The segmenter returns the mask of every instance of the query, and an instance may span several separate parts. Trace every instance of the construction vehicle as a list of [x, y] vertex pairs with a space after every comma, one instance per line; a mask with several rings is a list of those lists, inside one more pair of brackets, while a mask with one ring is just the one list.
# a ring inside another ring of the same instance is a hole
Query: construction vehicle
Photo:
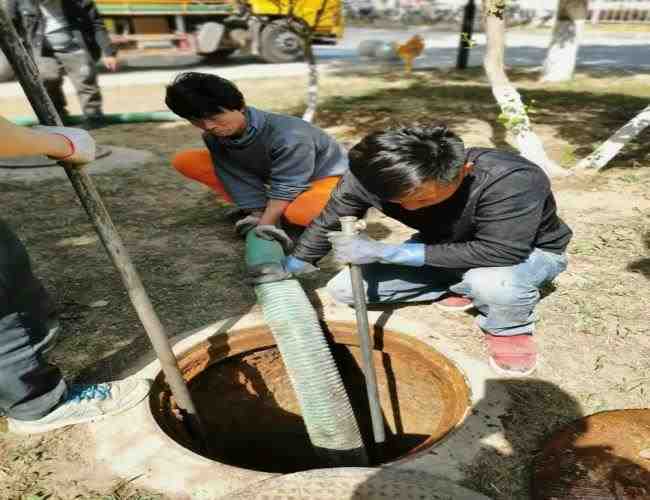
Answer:
[[[303, 39], [288, 27], [288, 19], [301, 23], [313, 30], [312, 44], [333, 45], [343, 36], [342, 0], [95, 0], [115, 44], [124, 50], [123, 55], [148, 49], [212, 56], [214, 60], [226, 57], [238, 50], [261, 57], [265, 62], [280, 63], [298, 61], [303, 55]], [[13, 72], [0, 52], [0, 81], [11, 78]]]

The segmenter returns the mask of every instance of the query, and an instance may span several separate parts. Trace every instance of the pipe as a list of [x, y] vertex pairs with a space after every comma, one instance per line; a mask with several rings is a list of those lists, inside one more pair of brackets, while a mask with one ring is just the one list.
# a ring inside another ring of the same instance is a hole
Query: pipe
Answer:
[[[102, 118], [103, 122], [108, 125], [113, 124], [143, 123], [150, 122], [166, 122], [179, 121], [184, 120], [170, 111], [156, 111], [154, 112], [142, 112], [120, 113], [114, 113], [104, 114]], [[40, 124], [39, 120], [33, 117], [18, 117], [10, 120], [15, 124], [21, 126], [31, 126]], [[69, 115], [65, 121], [65, 125], [79, 125], [84, 123], [86, 118], [84, 115]]]
[[[200, 443], [209, 450], [203, 425], [178, 366], [166, 333], [153, 307], [140, 278], [93, 182], [85, 168], [74, 167], [62, 162], [58, 162], [64, 169], [115, 267], [119, 273], [133, 305], [159, 359], [168, 384], [188, 424], [188, 428], [200, 439]], [[36, 65], [20, 40], [4, 8], [0, 8], [0, 45], [11, 65], [34, 111], [44, 125], [61, 125], [61, 120], [41, 81]]]
[[[365, 466], [369, 462], [357, 422], [340, 375], [316, 313], [298, 281], [294, 279], [280, 281], [255, 285], [255, 292], [265, 318], [280, 352], [299, 403], [310, 440], [317, 455], [331, 466]], [[246, 240], [246, 263], [249, 270], [262, 266], [281, 265], [284, 254], [278, 242], [261, 239], [253, 231], [249, 231]]]
[[[366, 301], [366, 297], [361, 269], [358, 265], [349, 264], [357, 325], [359, 344], [361, 349], [364, 373], [375, 442], [378, 446], [385, 442], [385, 431], [382, 411], [379, 400], [376, 376], [372, 354], [371, 340]], [[341, 229], [344, 234], [353, 235], [358, 232], [357, 218], [353, 216], [345, 216], [340, 218]]]

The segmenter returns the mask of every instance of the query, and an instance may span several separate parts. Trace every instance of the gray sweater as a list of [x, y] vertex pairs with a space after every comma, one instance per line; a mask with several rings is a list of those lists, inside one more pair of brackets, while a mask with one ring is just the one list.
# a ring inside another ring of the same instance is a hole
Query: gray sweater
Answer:
[[211, 154], [216, 173], [228, 193], [240, 208], [253, 209], [265, 207], [268, 199], [293, 201], [300, 193], [310, 188], [310, 183], [317, 179], [344, 174], [348, 169], [347, 151], [325, 132], [299, 118], [262, 111], [249, 106], [245, 110], [247, 121], [247, 130], [238, 139], [220, 138], [206, 132], [202, 137]]

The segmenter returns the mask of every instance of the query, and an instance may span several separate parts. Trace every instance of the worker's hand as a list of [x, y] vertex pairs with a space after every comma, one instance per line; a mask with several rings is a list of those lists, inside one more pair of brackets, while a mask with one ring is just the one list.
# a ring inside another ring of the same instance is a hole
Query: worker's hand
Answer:
[[72, 164], [81, 165], [93, 161], [96, 155], [96, 145], [95, 141], [87, 131], [77, 128], [50, 126], [38, 126], [33, 129], [42, 132], [63, 136], [68, 142], [70, 146], [69, 153], [65, 156], [57, 156], [56, 159]]
[[287, 256], [281, 263], [265, 264], [249, 270], [248, 282], [254, 285], [279, 281], [295, 278], [302, 275], [317, 271], [317, 267], [307, 262], [292, 256]]
[[274, 225], [257, 225], [254, 230], [256, 235], [261, 238], [267, 240], [275, 240], [281, 245], [285, 253], [289, 253], [293, 250], [294, 244], [293, 240], [288, 236], [286, 232]]
[[102, 61], [104, 65], [109, 71], [114, 72], [117, 70], [118, 66], [118, 62], [117, 57], [113, 56], [102, 57]]
[[394, 264], [418, 267], [425, 265], [425, 245], [421, 243], [387, 244], [376, 241], [364, 234], [347, 235], [341, 232], [330, 232], [327, 237], [332, 245], [335, 259], [341, 263], [361, 265], [377, 262], [389, 264]]
[[330, 232], [327, 236], [332, 246], [335, 260], [347, 264], [367, 264], [381, 261], [381, 256], [383, 244], [374, 240], [363, 233], [361, 234], [348, 235], [341, 232]]
[[260, 220], [260, 216], [254, 214], [250, 214], [242, 218], [235, 223], [235, 230], [238, 235], [244, 238], [249, 231], [254, 228], [258, 225]]

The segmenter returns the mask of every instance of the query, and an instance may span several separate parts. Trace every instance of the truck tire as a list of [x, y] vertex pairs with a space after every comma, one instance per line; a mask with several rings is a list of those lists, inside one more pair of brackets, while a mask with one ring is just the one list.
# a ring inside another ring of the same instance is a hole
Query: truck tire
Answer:
[[262, 59], [269, 63], [285, 63], [298, 61], [302, 59], [304, 54], [303, 49], [303, 42], [301, 38], [281, 24], [273, 22], [265, 27], [261, 32], [260, 45], [260, 51]]
[[0, 51], [0, 82], [8, 81], [14, 79], [14, 72], [9, 62], [5, 56], [3, 52]]

